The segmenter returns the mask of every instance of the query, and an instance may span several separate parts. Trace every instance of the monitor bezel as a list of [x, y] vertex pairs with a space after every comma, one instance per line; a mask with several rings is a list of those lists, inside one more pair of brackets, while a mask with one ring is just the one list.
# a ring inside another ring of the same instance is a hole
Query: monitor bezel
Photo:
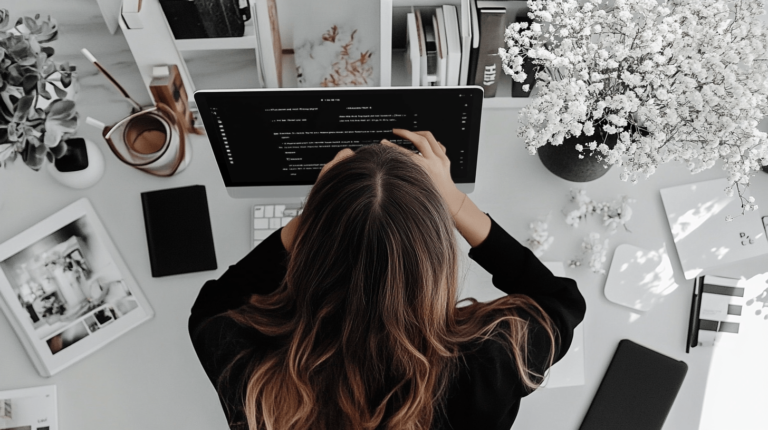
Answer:
[[315, 183], [279, 183], [281, 181], [237, 183], [230, 178], [226, 162], [226, 157], [219, 142], [215, 144], [212, 140], [209, 130], [214, 130], [215, 135], [218, 135], [214, 119], [210, 112], [209, 100], [219, 97], [248, 97], [265, 93], [276, 94], [288, 92], [301, 92], [307, 94], [323, 92], [325, 98], [336, 92], [358, 91], [393, 95], [396, 92], [458, 91], [474, 91], [471, 120], [469, 124], [470, 130], [470, 140], [468, 161], [473, 163], [467, 178], [457, 180], [456, 185], [464, 192], [472, 192], [476, 182], [480, 127], [482, 113], [483, 89], [479, 86], [440, 86], [438, 87], [352, 87], [330, 88], [280, 88], [199, 90], [194, 92], [194, 98], [205, 129], [209, 144], [213, 152], [220, 174], [230, 196], [237, 198], [262, 197], [300, 197], [306, 195]]

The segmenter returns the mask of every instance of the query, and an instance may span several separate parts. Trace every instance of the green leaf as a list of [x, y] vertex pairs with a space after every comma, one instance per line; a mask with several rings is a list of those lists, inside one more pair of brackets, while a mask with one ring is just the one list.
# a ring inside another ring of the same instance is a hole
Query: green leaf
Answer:
[[30, 40], [26, 39], [22, 36], [12, 36], [10, 39], [10, 44], [8, 48], [8, 52], [13, 59], [19, 64], [24, 65], [34, 65], [37, 60], [37, 52], [35, 52], [35, 48], [36, 44], [33, 39]]
[[42, 66], [40, 68], [39, 66], [40, 74], [43, 76], [47, 77], [52, 74], [56, 71], [56, 65], [54, 61], [49, 59], [50, 58], [46, 58], [43, 62]]
[[68, 88], [71, 84], [72, 82], [72, 78], [71, 73], [67, 72], [62, 72], [61, 75], [60, 79], [61, 83], [64, 88]]
[[0, 8], [0, 30], [4, 29], [6, 27], [10, 24], [10, 14], [8, 10], [3, 8]]
[[16, 106], [16, 110], [13, 118], [13, 122], [20, 122], [25, 121], [30, 110], [34, 104], [35, 96], [31, 95], [24, 95], [19, 101]]
[[63, 140], [62, 140], [55, 146], [49, 149], [49, 152], [57, 159], [62, 157], [67, 151], [68, 147], [67, 143]]
[[38, 79], [39, 81], [39, 77], [36, 73], [34, 74], [28, 74], [23, 77], [22, 85], [25, 94], [30, 94], [37, 89]]
[[38, 20], [39, 26], [39, 30], [35, 33], [37, 40], [41, 43], [45, 43], [53, 41], [57, 39], [58, 33], [58, 25], [55, 19], [49, 16], [44, 20]]
[[[27, 166], [34, 170], [38, 172], [45, 160], [45, 153], [47, 152], [47, 148], [43, 145], [39, 145], [31, 144], [31, 142], [28, 142], [22, 154], [22, 158]], [[32, 136], [28, 136], [28, 140], [38, 140]]]
[[63, 99], [67, 98], [67, 92], [54, 83], [50, 82], [52, 83], [50, 83], [53, 88], [55, 93], [58, 98]]
[[56, 99], [46, 109], [47, 115], [45, 123], [45, 131], [44, 140], [45, 146], [50, 147], [57, 145], [65, 133], [72, 133], [76, 130], [78, 117], [75, 107], [75, 103], [71, 100]]
[[26, 16], [24, 17], [23, 18], [24, 24], [30, 32], [34, 34], [38, 32], [40, 28], [39, 24], [35, 21], [35, 19], [31, 17]]

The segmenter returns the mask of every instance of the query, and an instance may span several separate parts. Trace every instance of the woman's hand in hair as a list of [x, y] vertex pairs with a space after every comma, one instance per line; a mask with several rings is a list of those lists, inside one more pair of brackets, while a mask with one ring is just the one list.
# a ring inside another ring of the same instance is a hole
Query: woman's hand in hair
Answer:
[[329, 169], [335, 164], [344, 159], [354, 155], [354, 152], [348, 148], [344, 148], [336, 154], [334, 158], [323, 166], [318, 176], [318, 179]]
[[[451, 214], [455, 216], [458, 213], [465, 198], [465, 194], [459, 191], [451, 177], [450, 170], [450, 161], [446, 154], [446, 148], [439, 142], [435, 138], [431, 132], [427, 131], [419, 131], [413, 132], [403, 129], [393, 129], [394, 134], [410, 141], [415, 145], [421, 155], [419, 156], [414, 156], [415, 161], [418, 163], [426, 170], [447, 204]], [[399, 148], [413, 156], [413, 154], [409, 151], [384, 139], [380, 143]]]

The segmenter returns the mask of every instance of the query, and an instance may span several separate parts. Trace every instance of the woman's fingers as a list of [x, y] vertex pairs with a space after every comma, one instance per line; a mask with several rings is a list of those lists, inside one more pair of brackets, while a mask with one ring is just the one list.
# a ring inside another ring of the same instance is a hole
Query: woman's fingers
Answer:
[[318, 179], [323, 174], [335, 164], [342, 160], [354, 155], [354, 151], [348, 148], [344, 148], [336, 154], [334, 158], [323, 166], [318, 176]]
[[445, 147], [441, 145], [430, 131], [417, 131], [413, 133], [423, 136], [426, 139], [430, 146], [432, 150], [435, 154], [441, 154], [445, 153]]
[[408, 140], [412, 142], [423, 156], [429, 157], [435, 154], [435, 152], [432, 147], [432, 146], [426, 137], [416, 132], [412, 132], [408, 130], [402, 129], [393, 129], [393, 133], [398, 136]]

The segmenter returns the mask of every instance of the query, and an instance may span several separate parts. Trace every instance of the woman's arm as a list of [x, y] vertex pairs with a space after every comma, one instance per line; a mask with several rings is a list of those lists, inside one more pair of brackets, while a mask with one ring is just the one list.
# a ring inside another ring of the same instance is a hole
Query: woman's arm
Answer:
[[[468, 196], [456, 189], [456, 193], [463, 194], [463, 202], [454, 216], [454, 221], [457, 229], [472, 247], [477, 247], [487, 238], [490, 232], [492, 223], [488, 215], [480, 210]], [[458, 199], [462, 197], [457, 196], [453, 199]]]
[[575, 327], [583, 320], [586, 309], [586, 304], [574, 280], [567, 278], [557, 277], [527, 248], [518, 242], [490, 217], [488, 217], [491, 222], [490, 230], [485, 240], [479, 245], [470, 249], [469, 256], [492, 275], [492, 283], [498, 288], [508, 294], [523, 294], [532, 298], [550, 317], [558, 330], [560, 338], [560, 344], [555, 356], [556, 362], [566, 353], [571, 343]]

